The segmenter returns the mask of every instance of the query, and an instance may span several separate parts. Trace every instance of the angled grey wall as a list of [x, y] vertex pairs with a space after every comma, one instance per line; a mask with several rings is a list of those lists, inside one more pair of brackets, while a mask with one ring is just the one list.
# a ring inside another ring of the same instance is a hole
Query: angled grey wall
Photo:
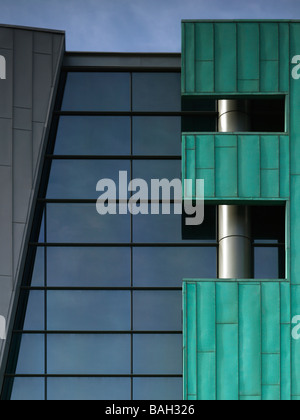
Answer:
[[[38, 177], [40, 158], [43, 151], [47, 136], [49, 121], [54, 100], [61, 66], [65, 50], [65, 37], [64, 32], [39, 30], [27, 28], [0, 26], [0, 82], [0, 316], [5, 318], [7, 327], [9, 325], [14, 298], [21, 273], [24, 245], [28, 233], [29, 219]], [[0, 364], [2, 359], [6, 341], [2, 339], [0, 330]]]

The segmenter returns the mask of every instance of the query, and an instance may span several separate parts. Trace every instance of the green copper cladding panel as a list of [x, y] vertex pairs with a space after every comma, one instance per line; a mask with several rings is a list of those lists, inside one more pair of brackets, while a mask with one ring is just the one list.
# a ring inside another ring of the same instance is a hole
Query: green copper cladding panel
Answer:
[[254, 284], [247, 285], [242, 283], [239, 287], [239, 350], [240, 382], [240, 395], [250, 397], [261, 397], [261, 313], [260, 290], [260, 285]]
[[235, 92], [237, 89], [237, 55], [236, 50], [237, 30], [235, 24], [227, 24], [221, 23], [219, 24], [215, 24], [214, 38], [215, 58], [215, 91], [220, 92]]
[[[290, 360], [290, 325], [284, 322], [288, 320], [281, 306], [289, 306], [290, 284], [273, 281], [252, 282], [233, 280], [185, 280], [183, 290], [185, 362], [184, 362], [185, 392], [184, 398], [188, 399], [215, 400], [263, 400], [290, 399], [290, 369], [288, 369]], [[192, 364], [193, 370], [188, 369]], [[186, 351], [190, 346], [190, 352]]]
[[289, 24], [285, 22], [195, 22], [182, 22], [182, 44], [183, 52], [182, 75], [182, 95], [210, 94], [221, 94], [228, 93], [232, 94], [257, 93], [284, 93], [288, 91], [289, 83]]
[[289, 199], [289, 137], [285, 135], [265, 135], [242, 134], [236, 135], [219, 133], [217, 134], [191, 134], [182, 136], [183, 173], [183, 179], [193, 179], [193, 189], [184, 193], [195, 194], [196, 179], [205, 179], [205, 199], [223, 199], [227, 198], [248, 199]]
[[244, 135], [238, 137], [238, 166], [239, 170], [238, 175], [239, 192], [239, 196], [244, 197], [261, 197], [261, 157], [260, 138], [257, 136], [248, 136]]

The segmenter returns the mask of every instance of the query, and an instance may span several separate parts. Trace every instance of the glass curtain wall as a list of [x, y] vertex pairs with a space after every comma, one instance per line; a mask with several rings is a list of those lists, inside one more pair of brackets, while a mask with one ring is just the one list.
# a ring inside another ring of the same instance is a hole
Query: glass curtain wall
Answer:
[[[140, 178], [150, 183], [151, 179], [181, 179], [181, 121], [180, 72], [121, 72], [70, 72], [65, 75], [66, 81], [61, 105], [55, 112], [52, 130], [54, 134], [50, 140], [44, 167], [44, 171], [20, 297], [2, 395], [2, 399], [59, 400], [178, 399], [182, 399], [182, 340], [181, 287], [183, 278], [217, 278], [217, 252], [215, 207], [207, 207], [205, 223], [195, 236], [185, 231], [182, 216], [173, 213], [174, 204], [171, 204], [171, 215], [155, 214], [119, 214], [119, 171], [127, 172], [128, 180]], [[95, 190], [99, 179], [113, 179], [117, 186], [117, 214], [101, 216], [96, 212], [96, 201], [100, 194]]]

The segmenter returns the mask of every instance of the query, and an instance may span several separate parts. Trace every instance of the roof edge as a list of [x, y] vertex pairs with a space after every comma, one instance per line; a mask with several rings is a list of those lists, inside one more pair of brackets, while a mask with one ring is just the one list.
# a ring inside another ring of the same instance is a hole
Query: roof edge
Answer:
[[300, 23], [300, 19], [296, 20], [290, 19], [184, 19], [180, 22], [185, 23], [265, 23]]
[[19, 25], [5, 24], [0, 23], [0, 28], [11, 29], [24, 30], [38, 32], [53, 33], [55, 34], [66, 35], [66, 31], [62, 30], [51, 29], [45, 28], [32, 27]]
[[181, 52], [118, 52], [92, 51], [67, 51], [66, 50], [65, 55], [74, 56], [107, 56], [114, 57], [112, 56], [131, 57], [160, 57], [158, 56], [172, 57], [181, 56]]
[[138, 53], [98, 52], [92, 52], [88, 53], [84, 52], [66, 52], [64, 57], [63, 66], [64, 68], [79, 69], [85, 69], [83, 70], [102, 68], [118, 69], [123, 68], [138, 69], [147, 68], [164, 69], [168, 68], [173, 69], [177, 69], [181, 68], [181, 53]]

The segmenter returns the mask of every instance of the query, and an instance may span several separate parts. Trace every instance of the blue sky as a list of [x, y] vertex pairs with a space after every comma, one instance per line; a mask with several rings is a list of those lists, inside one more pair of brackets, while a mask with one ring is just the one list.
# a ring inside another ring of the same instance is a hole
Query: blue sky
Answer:
[[295, 0], [0, 0], [0, 23], [18, 25], [39, 27], [66, 30], [67, 50], [74, 51], [167, 52], [179, 52], [181, 33], [180, 23], [182, 19], [300, 19], [300, 0]]

